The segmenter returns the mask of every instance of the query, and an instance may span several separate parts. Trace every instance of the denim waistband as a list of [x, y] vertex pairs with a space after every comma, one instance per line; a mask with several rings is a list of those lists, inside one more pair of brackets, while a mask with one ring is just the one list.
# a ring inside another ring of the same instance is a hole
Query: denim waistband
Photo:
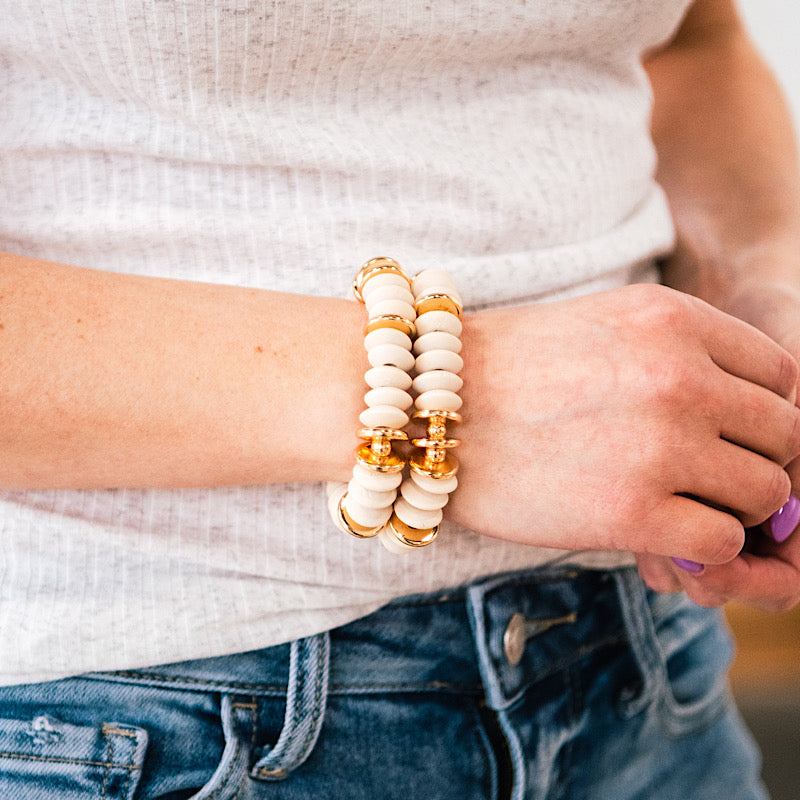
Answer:
[[[214, 691], [261, 696], [285, 695], [299, 661], [324, 660], [315, 666], [325, 674], [328, 694], [418, 691], [450, 691], [483, 693], [495, 709], [512, 702], [525, 686], [563, 668], [598, 647], [629, 637], [624, 625], [637, 617], [630, 609], [642, 603], [643, 591], [631, 577], [636, 571], [627, 567], [616, 570], [589, 570], [566, 568], [540, 569], [491, 577], [467, 586], [426, 595], [409, 596], [393, 602], [369, 616], [332, 631], [292, 643], [230, 656], [202, 659], [137, 670], [94, 673], [85, 677], [197, 691]], [[536, 639], [537, 648], [525, 648], [526, 641]]]

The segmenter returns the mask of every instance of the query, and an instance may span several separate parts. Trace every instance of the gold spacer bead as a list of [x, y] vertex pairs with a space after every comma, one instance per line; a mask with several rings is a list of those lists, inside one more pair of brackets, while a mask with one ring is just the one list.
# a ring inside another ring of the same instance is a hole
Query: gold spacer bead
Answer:
[[389, 328], [398, 330], [404, 333], [412, 339], [416, 338], [416, 325], [410, 320], [399, 315], [384, 315], [373, 318], [369, 321], [365, 327], [364, 332], [365, 336], [376, 330]]
[[411, 440], [413, 445], [420, 448], [431, 449], [451, 449], [456, 447], [460, 444], [460, 440], [456, 439], [422, 438], [415, 438]]
[[373, 439], [380, 439], [396, 441], [408, 441], [408, 434], [402, 430], [385, 427], [376, 427], [374, 428], [363, 428], [358, 431], [358, 437], [362, 439], [372, 440]]
[[462, 417], [458, 412], [439, 410], [421, 410], [416, 412], [412, 415], [412, 419], [416, 421], [422, 421], [431, 423], [435, 422], [459, 424], [462, 422]]
[[463, 312], [462, 306], [451, 297], [445, 294], [432, 294], [421, 297], [415, 304], [415, 308], [417, 316], [421, 316], [425, 313], [432, 311], [445, 311], [455, 315], [461, 320]]
[[408, 546], [416, 548], [426, 546], [433, 542], [439, 531], [439, 525], [426, 529], [416, 529], [409, 526], [400, 520], [394, 512], [387, 526], [390, 532], [402, 543]]
[[371, 538], [377, 535], [384, 526], [383, 525], [373, 528], [362, 526], [354, 522], [347, 512], [344, 505], [344, 501], [347, 496], [346, 491], [338, 503], [338, 516], [348, 533], [353, 536], [360, 539]]
[[404, 278], [408, 283], [410, 289], [411, 285], [410, 279], [398, 262], [393, 259], [386, 257], [378, 257], [370, 260], [363, 264], [355, 277], [353, 285], [353, 291], [356, 297], [360, 302], [364, 302], [363, 293], [363, 288], [370, 279], [381, 274], [397, 274]]
[[372, 448], [372, 443], [364, 443], [356, 448], [355, 454], [358, 462], [367, 468], [375, 472], [392, 474], [402, 471], [406, 463], [404, 458], [391, 450], [388, 455], [379, 455], [374, 452]]
[[410, 456], [409, 465], [412, 470], [418, 474], [436, 480], [443, 480], [452, 477], [457, 473], [459, 466], [458, 460], [451, 454], [445, 452], [444, 458], [440, 461], [435, 462], [428, 458], [427, 451], [417, 451]]

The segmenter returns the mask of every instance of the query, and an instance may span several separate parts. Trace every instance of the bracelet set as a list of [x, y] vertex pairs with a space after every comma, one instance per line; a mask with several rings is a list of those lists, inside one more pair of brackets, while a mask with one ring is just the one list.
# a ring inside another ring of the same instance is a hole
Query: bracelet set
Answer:
[[[451, 278], [444, 270], [425, 270], [410, 279], [399, 264], [391, 258], [375, 258], [365, 263], [354, 280], [354, 296], [366, 305], [368, 315], [364, 343], [370, 366], [364, 377], [369, 388], [365, 396], [367, 408], [361, 413], [359, 437], [365, 441], [356, 448], [356, 463], [349, 483], [332, 483], [328, 485], [329, 506], [332, 518], [340, 529], [359, 538], [377, 537], [392, 552], [406, 552], [427, 545], [435, 539], [450, 494], [457, 486], [458, 461], [451, 452], [459, 441], [448, 436], [447, 425], [460, 423], [461, 356], [462, 304]], [[404, 429], [411, 419], [427, 427], [424, 436], [410, 440], [415, 449], [407, 459], [396, 445], [409, 439]]]

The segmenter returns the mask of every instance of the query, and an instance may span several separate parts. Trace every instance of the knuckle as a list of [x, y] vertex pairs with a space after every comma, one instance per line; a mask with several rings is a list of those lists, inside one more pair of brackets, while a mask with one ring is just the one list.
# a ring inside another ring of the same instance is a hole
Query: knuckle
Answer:
[[777, 368], [776, 387], [783, 396], [790, 396], [794, 391], [797, 386], [798, 379], [800, 372], [797, 362], [788, 352], [781, 350], [779, 353]]
[[771, 470], [762, 494], [763, 501], [765, 505], [768, 515], [782, 507], [787, 501], [791, 493], [792, 487], [790, 478], [786, 471], [776, 464]]
[[796, 408], [792, 408], [792, 416], [790, 424], [790, 431], [785, 446], [784, 461], [784, 465], [792, 461], [800, 455], [800, 409]]
[[722, 564], [730, 562], [740, 553], [745, 541], [745, 531], [740, 521], [731, 515], [725, 514], [709, 537], [701, 559], [697, 559], [703, 563]]

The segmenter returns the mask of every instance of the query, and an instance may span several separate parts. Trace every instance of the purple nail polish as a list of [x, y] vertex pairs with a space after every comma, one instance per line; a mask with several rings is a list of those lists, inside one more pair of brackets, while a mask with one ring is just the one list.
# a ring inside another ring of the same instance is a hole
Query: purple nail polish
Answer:
[[678, 558], [672, 558], [673, 562], [682, 569], [694, 575], [698, 575], [702, 573], [705, 568], [703, 564], [686, 559]]
[[770, 528], [773, 538], [779, 543], [785, 541], [795, 529], [800, 521], [800, 500], [792, 494], [789, 499], [782, 508], [773, 514], [770, 518]]

